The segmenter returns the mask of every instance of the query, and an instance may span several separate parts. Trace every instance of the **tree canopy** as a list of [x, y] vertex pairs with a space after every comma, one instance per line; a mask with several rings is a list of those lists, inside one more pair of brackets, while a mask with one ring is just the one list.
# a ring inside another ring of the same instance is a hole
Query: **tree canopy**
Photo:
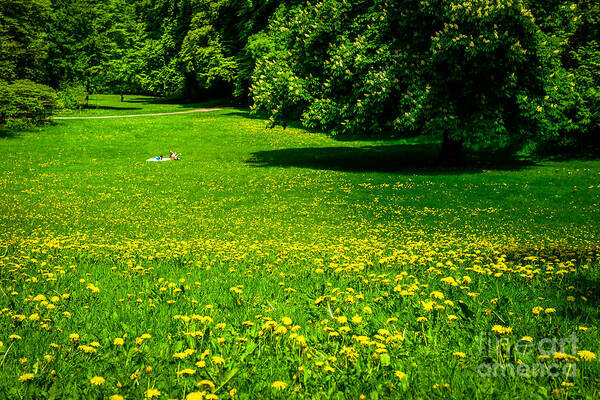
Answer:
[[[142, 93], [163, 96], [209, 97], [226, 95], [238, 103], [250, 104], [255, 111], [265, 113], [274, 125], [299, 120], [305, 127], [343, 136], [378, 135], [382, 136], [431, 135], [479, 149], [518, 149], [528, 142], [547, 147], [566, 146], [585, 148], [598, 141], [600, 125], [600, 6], [593, 0], [535, 2], [531, 0], [400, 0], [325, 0], [301, 2], [297, 0], [167, 0], [128, 2], [121, 0], [4, 0], [0, 5], [0, 82], [5, 91], [25, 85], [45, 85], [58, 91], [58, 105], [76, 104], [72, 94], [86, 92]], [[3, 98], [4, 110], [19, 108], [8, 100], [17, 94]]]

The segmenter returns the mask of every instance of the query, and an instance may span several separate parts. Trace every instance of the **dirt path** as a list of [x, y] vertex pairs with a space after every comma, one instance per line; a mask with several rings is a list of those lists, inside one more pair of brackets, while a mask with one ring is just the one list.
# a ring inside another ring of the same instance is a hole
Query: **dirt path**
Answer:
[[197, 109], [185, 111], [168, 112], [162, 113], [140, 114], [121, 115], [105, 116], [96, 116], [66, 117], [54, 116], [49, 119], [56, 120], [67, 120], [90, 119], [96, 119], [119, 118], [128, 118], [139, 117], [158, 116], [179, 114], [186, 114], [190, 113], [205, 112], [223, 110], [229, 107], [223, 108], [209, 108]]

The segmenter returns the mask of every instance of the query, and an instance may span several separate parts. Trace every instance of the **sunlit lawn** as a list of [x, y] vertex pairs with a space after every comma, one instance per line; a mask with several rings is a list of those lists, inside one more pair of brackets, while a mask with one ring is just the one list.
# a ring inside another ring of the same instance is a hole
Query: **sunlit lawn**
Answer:
[[[369, 141], [340, 141], [294, 128], [266, 129], [265, 121], [238, 107], [203, 113], [117, 119], [59, 120], [51, 126], [0, 137], [0, 210], [0, 283], [0, 398], [107, 398], [116, 394], [129, 398], [243, 397], [464, 398], [598, 397], [600, 385], [598, 314], [600, 247], [600, 161], [476, 161], [462, 168], [440, 168], [434, 162], [438, 144], [421, 140]], [[96, 96], [89, 100], [99, 108], [64, 114], [89, 116], [170, 112], [216, 105], [199, 103], [191, 105], [166, 104], [147, 97]], [[481, 377], [486, 365], [516, 368], [520, 364], [547, 372]], [[171, 149], [182, 153], [182, 161], [144, 162]], [[579, 343], [563, 349], [538, 346], [575, 335]], [[525, 351], [496, 347], [496, 337], [512, 345], [530, 343]]]

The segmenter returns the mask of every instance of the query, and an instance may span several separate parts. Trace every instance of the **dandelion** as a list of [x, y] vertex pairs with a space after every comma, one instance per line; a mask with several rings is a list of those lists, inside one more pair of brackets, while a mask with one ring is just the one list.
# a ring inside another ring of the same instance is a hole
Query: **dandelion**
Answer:
[[200, 381], [197, 384], [197, 386], [202, 387], [206, 387], [210, 389], [212, 392], [215, 388], [215, 386], [213, 382], [205, 379]]
[[492, 330], [495, 334], [499, 336], [502, 335], [509, 334], [511, 333], [513, 329], [510, 327], [504, 327], [500, 325], [494, 325], [492, 328]]
[[444, 294], [442, 292], [438, 291], [434, 291], [430, 293], [430, 297], [434, 298], [435, 299], [444, 299]]
[[466, 358], [466, 354], [463, 352], [453, 352], [453, 355], [457, 357], [458, 358]]
[[101, 290], [98, 287], [91, 283], [88, 283], [86, 287], [91, 293], [97, 293]]
[[306, 347], [307, 343], [305, 337], [300, 335], [295, 338], [295, 339], [298, 344], [302, 347]]
[[225, 363], [225, 359], [219, 356], [213, 356], [211, 359], [215, 365], [220, 365]]
[[282, 323], [287, 326], [291, 326], [293, 322], [291, 318], [287, 317], [283, 317], [282, 319]]
[[272, 388], [273, 388], [277, 390], [283, 390], [287, 388], [288, 384], [282, 381], [275, 381], [274, 383], [273, 381]]
[[189, 393], [186, 397], [186, 400], [201, 400], [205, 399], [205, 392], [201, 392], [195, 391], [197, 392], [193, 392]]
[[24, 382], [31, 380], [36, 376], [32, 373], [27, 373], [25, 374], [24, 374], [19, 377], [19, 381]]
[[124, 339], [122, 338], [115, 338], [113, 342], [114, 345], [119, 346], [123, 346], [124, 344]]
[[113, 394], [115, 395], [110, 396], [109, 400], [124, 400], [124, 397], [118, 394]]
[[573, 356], [566, 353], [560, 352], [555, 352], [553, 358], [556, 361], [563, 361], [573, 363], [579, 361], [577, 358]]
[[96, 349], [93, 347], [85, 345], [81, 345], [77, 347], [77, 348], [88, 354], [92, 354], [96, 353]]
[[596, 354], [590, 351], [586, 350], [580, 350], [582, 351], [578, 351], [577, 353], [581, 359], [586, 360], [584, 361], [590, 362], [596, 359]]
[[11, 334], [8, 338], [11, 340], [20, 340], [22, 339], [21, 336], [20, 336], [16, 334]]
[[99, 376], [95, 376], [90, 379], [90, 382], [92, 385], [99, 386], [103, 385], [105, 383], [105, 379], [103, 377]]
[[394, 374], [399, 380], [401, 380], [406, 377], [406, 373], [405, 373], [401, 371], [395, 371]]
[[544, 308], [539, 306], [537, 306], [532, 309], [532, 314], [536, 316], [537, 316], [541, 313], [540, 312], [544, 310]]
[[75, 333], [73, 333], [69, 335], [69, 339], [73, 342], [79, 342], [80, 338], [79, 334]]
[[192, 375], [196, 373], [196, 370], [187, 368], [176, 372], [177, 375]]
[[358, 315], [354, 315], [352, 318], [352, 322], [356, 324], [360, 324], [363, 320], [363, 318], [362, 317]]
[[159, 397], [161, 394], [162, 393], [158, 390], [154, 388], [152, 388], [145, 391], [145, 397], [149, 399], [156, 397]]

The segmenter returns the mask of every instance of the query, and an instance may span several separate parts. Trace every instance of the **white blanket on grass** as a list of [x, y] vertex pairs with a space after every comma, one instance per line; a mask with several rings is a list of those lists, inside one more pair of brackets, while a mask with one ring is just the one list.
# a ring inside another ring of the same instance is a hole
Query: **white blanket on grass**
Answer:
[[165, 161], [171, 161], [171, 159], [167, 157], [168, 158], [163, 157], [162, 159], [156, 158], [158, 157], [154, 157], [146, 160], [148, 162]]

